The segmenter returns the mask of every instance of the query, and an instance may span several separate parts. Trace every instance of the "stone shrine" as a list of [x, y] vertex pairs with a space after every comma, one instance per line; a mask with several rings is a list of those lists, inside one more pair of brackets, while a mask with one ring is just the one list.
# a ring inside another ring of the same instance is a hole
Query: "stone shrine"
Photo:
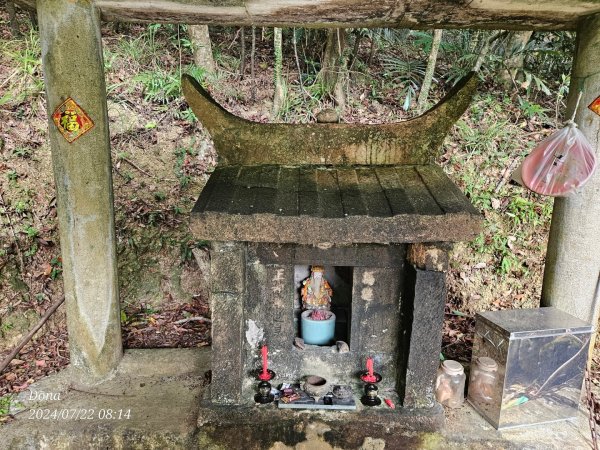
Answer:
[[[378, 386], [381, 395], [396, 404], [398, 415], [415, 408], [438, 424], [443, 415], [434, 398], [434, 381], [438, 364], [445, 302], [445, 274], [451, 242], [471, 239], [479, 233], [482, 217], [437, 165], [430, 163], [449, 127], [465, 110], [476, 82], [468, 76], [437, 106], [419, 118], [402, 123], [371, 126], [333, 123], [302, 125], [252, 123], [238, 118], [221, 109], [192, 78], [184, 79], [185, 97], [213, 138], [220, 160], [193, 209], [191, 228], [196, 238], [211, 241], [212, 376], [209, 404], [253, 406], [263, 345], [269, 346], [268, 365], [276, 374], [273, 385], [298, 382], [312, 374], [336, 384], [351, 385], [357, 398], [363, 393], [359, 375], [370, 357], [382, 379]], [[313, 265], [323, 266], [324, 276], [333, 289], [331, 311], [336, 315], [335, 339], [326, 345], [293, 345], [303, 333], [299, 325], [301, 285]]]

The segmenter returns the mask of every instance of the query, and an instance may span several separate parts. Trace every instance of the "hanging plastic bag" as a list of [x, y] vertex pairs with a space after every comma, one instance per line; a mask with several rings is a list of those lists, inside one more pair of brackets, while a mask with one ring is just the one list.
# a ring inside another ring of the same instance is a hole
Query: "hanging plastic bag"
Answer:
[[557, 131], [541, 142], [525, 159], [522, 165], [521, 172], [522, 181], [526, 187], [535, 192], [543, 195], [558, 196], [567, 196], [585, 184], [593, 173], [596, 167], [596, 158], [591, 145], [582, 132], [578, 130], [575, 122], [569, 121], [565, 127]]

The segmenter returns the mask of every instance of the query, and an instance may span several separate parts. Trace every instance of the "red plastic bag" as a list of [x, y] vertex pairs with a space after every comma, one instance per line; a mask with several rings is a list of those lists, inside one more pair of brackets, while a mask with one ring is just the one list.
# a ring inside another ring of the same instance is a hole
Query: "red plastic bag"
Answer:
[[527, 188], [542, 195], [559, 196], [567, 196], [584, 185], [593, 173], [596, 167], [596, 158], [591, 145], [584, 135], [573, 122], [569, 122], [566, 126], [551, 135], [540, 143], [524, 160], [521, 174], [523, 182]]

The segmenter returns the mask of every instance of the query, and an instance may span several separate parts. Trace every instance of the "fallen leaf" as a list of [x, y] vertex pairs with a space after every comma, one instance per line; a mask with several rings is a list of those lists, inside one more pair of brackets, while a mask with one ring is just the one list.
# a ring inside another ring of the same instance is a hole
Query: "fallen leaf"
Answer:
[[46, 361], [44, 360], [36, 360], [35, 363], [37, 367], [42, 367], [46, 366]]
[[43, 265], [43, 275], [46, 276], [50, 276], [50, 275], [52, 271], [52, 266], [48, 263], [47, 263]]
[[48, 247], [53, 245], [53, 243], [54, 242], [50, 241], [40, 238], [37, 239], [37, 240], [39, 244], [45, 247]]
[[20, 365], [25, 363], [25, 361], [18, 359], [13, 359], [12, 361], [11, 359], [10, 365], [15, 366]]
[[3, 377], [8, 381], [14, 381], [17, 377], [17, 375], [11, 372], [9, 373], [8, 373]]

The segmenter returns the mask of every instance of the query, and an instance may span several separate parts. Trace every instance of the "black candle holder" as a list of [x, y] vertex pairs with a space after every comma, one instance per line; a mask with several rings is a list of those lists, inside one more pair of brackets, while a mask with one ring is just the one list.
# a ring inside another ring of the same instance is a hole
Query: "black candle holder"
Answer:
[[378, 396], [378, 387], [375, 385], [382, 380], [382, 376], [378, 372], [373, 372], [373, 376], [370, 378], [368, 372], [363, 372], [360, 376], [361, 380], [366, 383], [364, 389], [364, 394], [361, 398], [361, 403], [366, 406], [372, 407], [381, 405], [381, 400]]
[[272, 385], [268, 382], [275, 377], [275, 372], [267, 368], [267, 374], [265, 375], [262, 370], [258, 370], [256, 374], [256, 378], [260, 381], [258, 385], [258, 393], [254, 397], [255, 402], [261, 404], [265, 404], [270, 403], [274, 401], [274, 396], [271, 392]]
[[270, 403], [274, 401], [274, 397], [271, 393], [271, 384], [267, 381], [261, 381], [258, 385], [258, 393], [254, 397], [255, 403], [265, 404]]
[[366, 383], [364, 390], [364, 394], [361, 398], [361, 403], [366, 406], [372, 407], [381, 405], [381, 400], [378, 396], [378, 389], [376, 385], [372, 383]]

